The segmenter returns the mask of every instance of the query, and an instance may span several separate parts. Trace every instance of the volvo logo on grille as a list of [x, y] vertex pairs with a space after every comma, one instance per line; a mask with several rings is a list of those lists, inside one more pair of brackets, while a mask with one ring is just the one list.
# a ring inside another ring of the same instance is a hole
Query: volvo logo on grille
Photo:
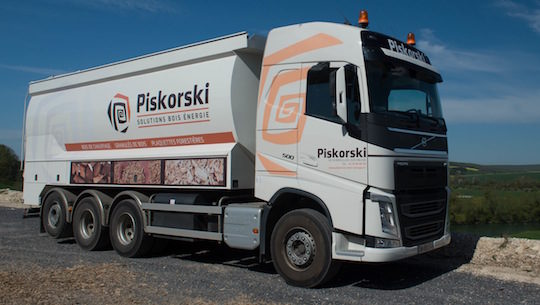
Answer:
[[422, 137], [420, 143], [417, 144], [410, 148], [413, 149], [417, 149], [419, 147], [427, 147], [428, 143], [429, 142], [437, 137], [433, 136], [431, 137]]

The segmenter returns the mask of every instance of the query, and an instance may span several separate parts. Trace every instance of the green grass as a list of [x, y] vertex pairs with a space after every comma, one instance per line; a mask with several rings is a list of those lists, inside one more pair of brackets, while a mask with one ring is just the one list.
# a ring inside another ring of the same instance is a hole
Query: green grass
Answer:
[[517, 190], [511, 190], [492, 188], [484, 188], [462, 187], [460, 188], [452, 188], [453, 195], [458, 196], [457, 200], [462, 200], [466, 201], [471, 199], [467, 198], [458, 198], [461, 196], [471, 196], [472, 198], [485, 196], [486, 192], [488, 192], [494, 197], [502, 201], [505, 201], [510, 203], [516, 201], [533, 201], [540, 196], [540, 190], [529, 191]]
[[514, 233], [510, 235], [512, 237], [523, 238], [540, 240], [540, 230], [535, 230], [537, 231], [525, 231], [517, 233]]
[[22, 182], [16, 182], [12, 184], [8, 184], [0, 183], [0, 189], [4, 189], [8, 188], [12, 190], [15, 190], [22, 191]]
[[452, 232], [461, 233], [471, 233], [479, 236], [496, 237], [514, 237], [532, 239], [540, 239], [540, 223], [535, 223], [521, 224], [517, 223], [511, 224], [485, 224], [487, 223], [479, 224], [458, 224], [452, 223], [450, 228]]
[[451, 197], [450, 204], [450, 217], [453, 223], [458, 224], [508, 224], [531, 223], [540, 223], [540, 191], [532, 191], [528, 192], [516, 190], [486, 189], [461, 188], [454, 190]]
[[472, 174], [452, 175], [452, 179], [456, 179], [461, 181], [461, 183], [474, 184], [499, 183], [540, 183], [540, 172], [510, 172], [506, 173], [476, 173]]
[[471, 197], [479, 196], [483, 196], [485, 192], [486, 191], [484, 191], [480, 189], [468, 187], [453, 187], [452, 189], [451, 187], [452, 194], [456, 195], [457, 196], [462, 195], [473, 196]]

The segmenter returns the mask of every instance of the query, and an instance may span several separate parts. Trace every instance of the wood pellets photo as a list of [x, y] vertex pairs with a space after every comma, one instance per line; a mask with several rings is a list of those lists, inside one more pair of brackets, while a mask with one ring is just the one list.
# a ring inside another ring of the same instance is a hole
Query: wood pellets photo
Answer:
[[83, 184], [106, 184], [111, 183], [111, 161], [100, 161], [98, 162], [72, 162], [71, 167], [71, 179], [72, 183]]
[[114, 183], [117, 184], [161, 184], [161, 160], [148, 160], [144, 161], [114, 161]]
[[224, 168], [225, 160], [224, 158], [215, 158], [211, 159], [197, 159], [175, 160], [165, 160], [165, 185], [225, 185], [225, 172]]

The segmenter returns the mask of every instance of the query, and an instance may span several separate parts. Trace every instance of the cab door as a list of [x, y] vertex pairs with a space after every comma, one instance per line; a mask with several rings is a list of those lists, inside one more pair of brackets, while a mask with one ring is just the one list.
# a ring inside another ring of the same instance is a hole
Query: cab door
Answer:
[[[298, 157], [299, 179], [312, 180], [315, 172], [321, 176], [316, 179], [328, 181], [335, 177], [343, 178], [357, 182], [367, 184], [367, 143], [349, 134], [346, 122], [356, 127], [360, 126], [359, 122], [361, 110], [358, 70], [356, 66], [342, 62], [321, 62], [314, 64], [308, 64], [302, 68], [307, 70], [307, 80], [302, 84], [305, 86], [306, 100], [304, 112], [305, 118], [305, 127], [302, 133], [299, 132]], [[300, 171], [300, 167], [306, 169], [306, 171]]]
[[[274, 67], [269, 73], [268, 80], [269, 86], [265, 87], [261, 97], [261, 102], [259, 106], [257, 122], [257, 156], [256, 169], [258, 177], [262, 175], [275, 177], [296, 178], [297, 158], [298, 129], [302, 129], [304, 125], [304, 118], [301, 114], [302, 104], [305, 94], [301, 92], [301, 84], [305, 77], [299, 64], [287, 64]], [[291, 183], [290, 179], [279, 182], [284, 184]]]

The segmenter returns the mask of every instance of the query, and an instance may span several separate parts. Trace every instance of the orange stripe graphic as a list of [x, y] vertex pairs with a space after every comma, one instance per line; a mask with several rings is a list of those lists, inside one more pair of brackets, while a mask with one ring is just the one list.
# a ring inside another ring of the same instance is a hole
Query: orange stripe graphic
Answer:
[[261, 154], [257, 152], [257, 156], [265, 169], [271, 174], [287, 176], [296, 176], [296, 172], [288, 169], [276, 163], [265, 157]]
[[[305, 93], [301, 93], [297, 94], [297, 97], [303, 99], [301, 112], [295, 114], [299, 116], [297, 127], [298, 130], [293, 129], [283, 132], [272, 133], [268, 132], [271, 114], [279, 92], [279, 88], [289, 83], [300, 81], [306, 79], [309, 68], [306, 68], [301, 70], [294, 70], [280, 74], [275, 78], [270, 89], [268, 101], [265, 105], [265, 110], [263, 116], [262, 136], [264, 140], [271, 142], [271, 143], [285, 145], [290, 144], [294, 144], [300, 141], [306, 121], [306, 118], [304, 114], [305, 110]], [[277, 109], [277, 117], [282, 109]]]
[[202, 134], [198, 135], [178, 136], [157, 138], [135, 139], [130, 140], [110, 141], [75, 143], [66, 143], [65, 145], [66, 151], [81, 151], [104, 150], [130, 149], [160, 147], [184, 146], [193, 145], [211, 144], [228, 143], [234, 143], [235, 140], [232, 132], [224, 132], [222, 133]]
[[[295, 122], [299, 111], [300, 105], [300, 101], [294, 101], [300, 99], [304, 100], [305, 94], [292, 94], [288, 95], [281, 96], [279, 104], [276, 112], [275, 121], [281, 123], [291, 123]], [[293, 102], [288, 102], [291, 101]]]
[[335, 45], [343, 43], [339, 39], [323, 33], [318, 34], [298, 42], [267, 56], [263, 60], [263, 67], [261, 77], [259, 92], [259, 102], [266, 82], [269, 66], [279, 63], [285, 60], [298, 55], [304, 53], [318, 49]]

